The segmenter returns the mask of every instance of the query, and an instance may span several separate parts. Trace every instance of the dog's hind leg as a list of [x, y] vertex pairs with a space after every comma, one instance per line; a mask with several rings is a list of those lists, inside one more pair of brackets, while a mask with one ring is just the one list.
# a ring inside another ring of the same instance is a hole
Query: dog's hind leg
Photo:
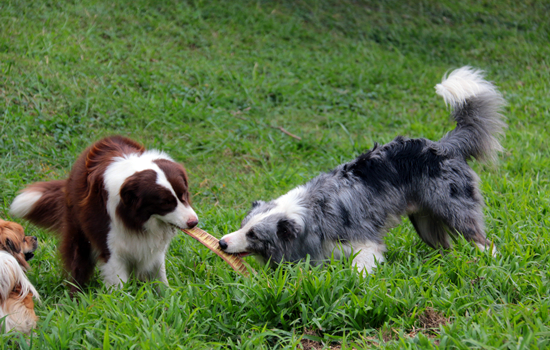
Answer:
[[468, 206], [454, 205], [450, 204], [438, 207], [435, 216], [440, 217], [442, 222], [447, 226], [452, 233], [456, 232], [463, 235], [465, 239], [473, 243], [483, 251], [492, 247], [491, 255], [496, 256], [496, 249], [486, 237], [484, 230], [484, 224], [481, 204], [470, 202]]
[[82, 231], [75, 227], [66, 227], [64, 230], [64, 235], [60, 250], [66, 270], [71, 274], [73, 284], [70, 291], [71, 295], [80, 290], [88, 281], [93, 273], [95, 266], [95, 260], [93, 256], [92, 247], [89, 241]]
[[419, 236], [423, 241], [434, 249], [441, 248], [447, 249], [451, 247], [451, 244], [446, 225], [439, 219], [429, 212], [425, 211], [409, 215], [409, 218]]
[[491, 248], [491, 254], [494, 258], [496, 256], [497, 252], [496, 246], [490, 241], [486, 238], [484, 231], [479, 225], [472, 221], [468, 222], [468, 221], [465, 217], [466, 221], [464, 222], [459, 222], [452, 226], [451, 228], [462, 234], [467, 240], [473, 242], [480, 250], [484, 251]]
[[489, 249], [491, 249], [491, 254], [494, 258], [497, 253], [496, 247], [492, 242], [487, 239], [484, 231], [484, 227], [483, 220], [480, 212], [479, 216], [475, 215], [470, 216], [466, 215], [460, 220], [456, 220], [450, 227], [463, 235], [468, 241], [472, 242], [482, 251]]

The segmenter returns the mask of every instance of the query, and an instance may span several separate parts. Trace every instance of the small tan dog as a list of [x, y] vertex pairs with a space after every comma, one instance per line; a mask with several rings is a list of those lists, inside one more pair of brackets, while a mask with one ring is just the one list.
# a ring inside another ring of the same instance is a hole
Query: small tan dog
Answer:
[[0, 219], [0, 333], [13, 329], [20, 332], [28, 334], [36, 327], [37, 317], [34, 310], [34, 306], [33, 297], [39, 300], [39, 295], [25, 274], [29, 267], [27, 261], [32, 258], [37, 247], [37, 237], [25, 236], [24, 231], [22, 226], [16, 223], [7, 221]]

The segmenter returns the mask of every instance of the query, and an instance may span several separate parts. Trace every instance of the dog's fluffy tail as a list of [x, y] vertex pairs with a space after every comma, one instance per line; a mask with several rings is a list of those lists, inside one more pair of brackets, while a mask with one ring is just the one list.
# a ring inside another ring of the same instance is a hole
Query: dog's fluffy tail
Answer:
[[67, 208], [66, 204], [65, 191], [66, 180], [55, 180], [57, 181], [40, 182], [32, 184], [23, 190], [13, 201], [10, 208], [10, 215], [26, 219], [37, 225], [59, 232], [63, 221], [62, 219]]
[[466, 66], [453, 71], [435, 86], [436, 92], [444, 98], [446, 104], [451, 105], [453, 117], [457, 123], [457, 127], [440, 140], [440, 144], [445, 147], [447, 152], [454, 153], [458, 152], [467, 159], [473, 157], [479, 160], [494, 160], [497, 152], [503, 150], [498, 138], [503, 135], [506, 124], [503, 116], [500, 112], [505, 104], [505, 100], [497, 89], [492, 83], [485, 80], [482, 71]]

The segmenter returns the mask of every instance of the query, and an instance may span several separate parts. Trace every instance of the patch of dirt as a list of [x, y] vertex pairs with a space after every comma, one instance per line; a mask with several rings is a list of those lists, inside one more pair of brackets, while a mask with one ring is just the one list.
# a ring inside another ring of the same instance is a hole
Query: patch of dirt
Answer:
[[397, 340], [399, 339], [399, 332], [393, 329], [385, 329], [383, 330], [382, 331], [382, 338], [384, 342], [387, 342]]
[[428, 307], [423, 314], [418, 316], [418, 321], [420, 326], [425, 329], [438, 329], [442, 325], [446, 325], [449, 323], [449, 319], [443, 316], [443, 314], [437, 311], [430, 307]]
[[[428, 307], [423, 314], [418, 315], [418, 321], [420, 328], [413, 327], [412, 331], [407, 335], [412, 338], [416, 336], [417, 334], [422, 332], [427, 338], [433, 339], [439, 336], [438, 331], [441, 325], [445, 325], [449, 324], [450, 320], [441, 313], [437, 311], [430, 307]], [[439, 341], [434, 339], [434, 345], [438, 345]]]
[[[428, 307], [423, 313], [417, 316], [418, 328], [414, 326], [406, 336], [413, 338], [417, 336], [417, 334], [422, 333], [427, 337], [433, 340], [433, 345], [439, 345], [439, 340], [434, 338], [439, 337], [439, 329], [441, 325], [446, 325], [450, 323], [449, 318], [445, 317], [442, 313], [437, 311], [431, 307]], [[342, 347], [337, 342], [327, 345], [322, 342], [306, 339], [301, 339], [301, 348], [304, 350], [319, 350], [323, 349], [340, 350]], [[396, 329], [393, 328], [389, 329], [382, 329], [382, 338], [383, 342], [389, 342], [398, 340], [400, 332]], [[374, 337], [361, 338], [366, 343], [375, 347], [380, 346], [380, 342]], [[309, 335], [320, 336], [315, 330], [305, 330], [303, 335]]]
[[311, 340], [306, 339], [302, 339], [301, 341], [301, 345], [303, 350], [311, 350], [332, 349], [337, 350], [341, 349], [341, 345], [336, 345], [332, 346], [324, 347], [323, 343]]
[[[302, 339], [301, 342], [301, 348], [304, 350], [319, 350], [323, 349], [340, 350], [341, 346], [340, 345], [335, 343], [330, 345], [326, 346], [321, 342], [307, 339]], [[307, 330], [307, 328], [304, 332], [304, 335], [308, 335], [319, 336], [319, 334], [314, 330]]]

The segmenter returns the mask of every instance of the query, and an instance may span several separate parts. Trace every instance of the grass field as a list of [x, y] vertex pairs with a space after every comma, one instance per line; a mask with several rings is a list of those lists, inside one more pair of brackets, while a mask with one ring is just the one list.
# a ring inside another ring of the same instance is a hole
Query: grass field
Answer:
[[351, 270], [349, 261], [334, 262], [318, 269], [301, 264], [269, 270], [246, 258], [259, 273], [249, 278], [238, 276], [224, 262], [188, 236], [175, 237], [166, 260], [171, 287], [155, 293], [154, 285], [132, 282], [111, 294], [96, 275], [87, 291], [71, 300], [57, 253], [57, 238], [23, 221], [28, 234], [39, 236], [40, 245], [28, 275], [44, 299], [36, 308], [41, 321], [31, 340], [15, 335], [0, 335], [0, 349], [85, 349], [266, 348], [343, 349], [377, 347], [390, 349], [471, 348], [496, 349], [540, 349], [550, 347], [550, 219], [550, 160], [549, 141], [550, 119], [550, 4], [546, 1], [266, 1], [19, 1], [4, 0], [0, 6], [0, 217], [10, 219], [7, 210], [16, 193], [30, 182], [66, 177], [77, 155], [93, 141], [111, 134], [127, 135], [151, 148], [162, 149], [187, 166], [194, 206], [201, 220], [199, 226], [218, 237], [237, 228], [252, 200], [274, 198], [372, 147], [374, 142], [385, 143], [400, 135], [438, 139], [454, 127], [443, 102], [432, 89], [447, 70], [465, 65], [483, 68], [509, 101], [505, 111], [509, 126], [503, 144], [505, 149], [494, 166], [471, 163], [482, 179], [488, 237], [499, 247], [496, 259], [461, 241], [450, 251], [438, 252], [421, 243], [408, 219], [387, 234], [388, 258], [375, 274], [364, 277]]

